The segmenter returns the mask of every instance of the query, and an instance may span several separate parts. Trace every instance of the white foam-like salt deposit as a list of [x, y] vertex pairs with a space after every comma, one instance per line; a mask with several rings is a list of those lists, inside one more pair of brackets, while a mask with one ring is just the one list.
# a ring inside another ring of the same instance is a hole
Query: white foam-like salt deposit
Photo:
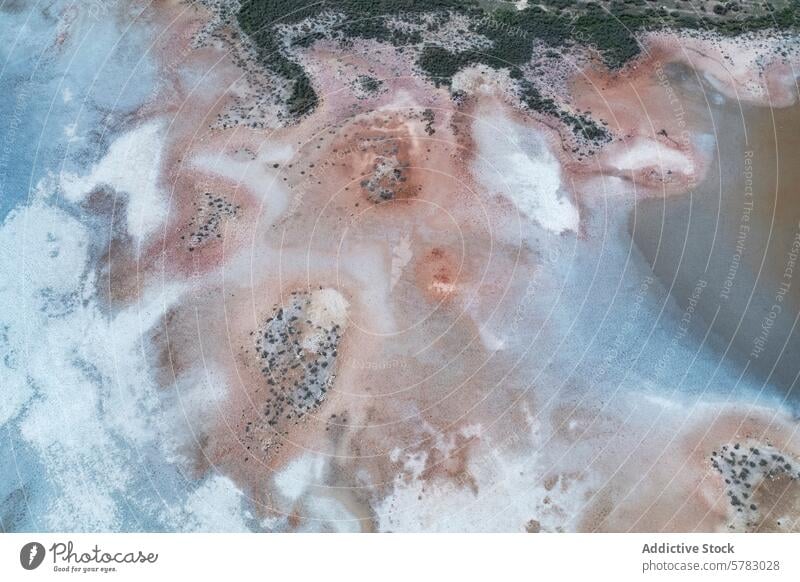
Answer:
[[691, 174], [694, 170], [692, 158], [685, 153], [677, 149], [669, 147], [658, 141], [650, 139], [640, 138], [625, 144], [616, 149], [609, 157], [609, 163], [618, 170], [628, 171], [651, 167], [658, 167], [664, 171], [668, 170], [685, 174]]
[[326, 471], [327, 465], [326, 457], [307, 453], [299, 456], [290, 461], [287, 466], [275, 475], [274, 482], [277, 489], [282, 495], [291, 501], [296, 501], [307, 491], [310, 486], [320, 484]]
[[358, 520], [336, 496], [336, 490], [325, 487], [324, 483], [328, 470], [328, 458], [317, 453], [307, 452], [294, 458], [281, 470], [275, 474], [274, 483], [277, 490], [287, 503], [279, 505], [279, 510], [286, 513], [296, 510], [296, 502], [301, 502], [300, 513], [304, 519], [302, 531], [317, 531], [328, 528], [340, 532], [355, 532], [361, 530]]
[[309, 308], [307, 310], [307, 317], [314, 328], [321, 328], [320, 330], [306, 335], [302, 342], [304, 348], [311, 351], [319, 351], [326, 338], [327, 331], [335, 325], [344, 326], [347, 319], [348, 302], [337, 290], [329, 288], [312, 291]]
[[276, 220], [290, 209], [290, 195], [278, 177], [279, 170], [272, 169], [273, 163], [286, 163], [294, 153], [293, 149], [281, 144], [270, 144], [263, 148], [262, 154], [254, 159], [243, 159], [223, 153], [202, 153], [195, 156], [190, 164], [198, 170], [226, 178], [239, 187], [245, 188], [250, 194], [263, 201], [263, 206], [260, 210], [259, 221], [268, 224]]
[[336, 532], [341, 533], [358, 533], [360, 530], [360, 525], [358, 521], [347, 509], [341, 502], [331, 497], [315, 496], [306, 501], [304, 505], [304, 516], [308, 518], [305, 525], [304, 531], [319, 532], [321, 523], [326, 525]]
[[194, 460], [186, 456], [202, 437], [210, 432], [217, 425], [222, 404], [228, 394], [225, 374], [209, 359], [205, 359], [201, 366], [183, 371], [175, 381], [170, 392], [161, 396], [161, 424], [168, 428], [161, 435], [165, 458], [168, 462], [190, 465]]
[[101, 424], [102, 395], [95, 382], [100, 370], [84, 357], [83, 350], [107, 338], [97, 338], [98, 326], [105, 328], [104, 318], [81, 300], [91, 293], [84, 275], [88, 250], [88, 238], [83, 226], [65, 213], [48, 205], [41, 196], [29, 206], [14, 211], [0, 230], [0, 246], [3, 250], [3, 273], [13, 273], [0, 288], [0, 296], [9, 345], [24, 358], [11, 367], [4, 361], [4, 397], [18, 404], [8, 417], [19, 415], [19, 433], [40, 455], [57, 491], [52, 496], [48, 514], [41, 517], [47, 529], [76, 529], [74, 515], [82, 515], [79, 527], [89, 529], [113, 528], [118, 517], [112, 497], [114, 490], [123, 487], [128, 478], [125, 464], [115, 459], [117, 448], [110, 433]]
[[249, 511], [243, 509], [243, 494], [228, 477], [214, 474], [205, 479], [202, 484], [189, 495], [183, 507], [184, 519], [181, 529], [185, 531], [196, 532], [224, 532], [229, 533], [250, 531], [247, 522], [252, 516]]
[[65, 197], [72, 202], [81, 201], [97, 187], [106, 186], [113, 188], [116, 192], [127, 194], [127, 232], [140, 243], [161, 224], [167, 214], [167, 203], [159, 184], [165, 125], [161, 120], [153, 120], [142, 124], [116, 139], [109, 148], [105, 156], [84, 175], [64, 172], [61, 177], [61, 186]]
[[[99, 187], [112, 189], [127, 201], [123, 224], [137, 243], [158, 229], [167, 214], [166, 198], [159, 181], [167, 122], [153, 119], [114, 139], [99, 160], [57, 177], [50, 175], [31, 193], [10, 181], [8, 207], [17, 205], [0, 223], [0, 431], [4, 436], [0, 465], [9, 470], [0, 475], [0, 529], [47, 531], [114, 531], [246, 528], [248, 516], [245, 500], [228, 479], [209, 477], [196, 490], [166, 451], [172, 442], [186, 442], [174, 434], [183, 402], [165, 400], [151, 377], [150, 331], [181, 294], [184, 287], [159, 280], [132, 304], [111, 309], [97, 299], [92, 258], [104, 250], [93, 237], [99, 217], [83, 222], [84, 209], [74, 206]], [[142, 40], [149, 44], [150, 23], [133, 26], [116, 18], [72, 19], [69, 26], [53, 28], [63, 11], [57, 5], [47, 14], [35, 8], [1, 14], [0, 36], [11, 30], [23, 43], [14, 52], [22, 76], [17, 84], [14, 68], [4, 71], [11, 98], [36, 123], [20, 125], [11, 140], [19, 151], [5, 171], [37, 178], [60, 164], [66, 144], [76, 165], [91, 151], [87, 131], [109, 117], [122, 120], [149, 99], [156, 85], [149, 57], [141, 52]], [[36, 81], [29, 76], [33, 60], [43, 53]], [[36, 165], [27, 155], [36, 151]], [[92, 42], [81, 42], [88, 32]], [[8, 17], [20, 26], [8, 26]], [[42, 123], [52, 129], [43, 134]]]
[[79, 141], [80, 137], [77, 137], [77, 123], [70, 123], [64, 126], [64, 136], [69, 143]]
[[[3, 306], [2, 327], [2, 348], [6, 356], [0, 366], [4, 389], [3, 403], [0, 407], [0, 421], [7, 421], [14, 417], [33, 393], [34, 379], [30, 373], [44, 373], [51, 368], [46, 358], [42, 361], [32, 359], [40, 353], [27, 349], [31, 339], [46, 343], [58, 340], [40, 332], [40, 325], [51, 316], [60, 316], [81, 298], [81, 281], [87, 250], [87, 240], [77, 222], [63, 213], [37, 201], [30, 207], [11, 211], [0, 231], [0, 270], [4, 275], [0, 280], [0, 302]], [[44, 370], [38, 370], [37, 364], [44, 364]]]
[[[181, 412], [166, 410], [150, 375], [146, 336], [184, 291], [180, 284], [169, 284], [145, 290], [139, 302], [112, 315], [103, 312], [95, 300], [94, 277], [88, 266], [90, 234], [85, 226], [66, 212], [51, 205], [53, 198], [42, 185], [29, 205], [12, 211], [0, 228], [0, 271], [7, 275], [0, 279], [0, 304], [2, 308], [0, 375], [3, 391], [0, 421], [13, 430], [38, 456], [45, 473], [37, 478], [37, 486], [46, 490], [46, 509], [35, 517], [35, 527], [46, 530], [120, 530], [132, 500], [126, 494], [132, 486], [139, 492], [132, 498], [139, 508], [158, 508], [160, 495], [142, 471], [170, 471], [169, 466], [150, 463], [147, 450], [160, 459], [170, 456], [163, 448], [174, 439], [164, 437], [163, 429], [176, 430], [159, 422], [162, 417], [174, 417]], [[218, 483], [208, 485], [209, 491], [196, 493], [187, 503], [199, 503], [205, 495], [231, 499]], [[19, 487], [29, 478], [22, 474], [0, 484], [4, 487]], [[176, 520], [165, 527], [181, 530], [183, 521]], [[156, 512], [136, 519], [154, 519]], [[230, 520], [239, 519], [237, 514], [229, 513]], [[238, 527], [244, 522], [225, 522]]]
[[523, 214], [554, 234], [560, 234], [567, 231], [577, 231], [579, 227], [579, 212], [562, 186], [560, 163], [549, 150], [546, 143], [533, 129], [522, 126], [505, 116], [500, 108], [494, 109], [483, 107], [476, 116], [473, 126], [473, 135], [476, 141], [478, 154], [475, 164], [476, 176], [489, 192], [499, 193], [511, 199]]
[[[0, 399], [0, 425], [3, 425], [10, 420], [18, 415], [25, 404], [33, 395], [33, 389], [28, 383], [18, 384], [14, 390], [4, 391], [3, 398]], [[12, 381], [17, 381], [18, 377], [15, 369], [20, 365], [19, 360], [19, 352], [3, 341], [0, 345], [0, 357], [6, 361], [6, 365], [0, 367], [0, 385], [5, 387], [10, 386]]]
[[392, 250], [391, 273], [390, 289], [394, 288], [402, 276], [405, 268], [413, 257], [413, 252], [411, 249], [411, 240], [409, 235], [405, 234], [401, 238], [399, 242], [393, 246]]
[[370, 330], [377, 333], [391, 333], [395, 331], [397, 326], [391, 311], [384, 308], [389, 302], [388, 298], [391, 286], [391, 278], [390, 267], [385, 259], [384, 249], [376, 245], [368, 245], [359, 243], [337, 257], [338, 267], [359, 285], [359, 292], [360, 304], [368, 310]]
[[[531, 520], [538, 521], [543, 531], [575, 531], [581, 514], [580, 509], [590, 488], [587, 481], [570, 480], [547, 490], [542, 481], [544, 460], [540, 440], [533, 434], [530, 443], [525, 448], [525, 452], [514, 452], [495, 447], [487, 441], [470, 455], [468, 471], [475, 480], [476, 488], [450, 481], [431, 481], [420, 479], [419, 459], [412, 456], [405, 457], [405, 471], [396, 477], [392, 492], [375, 505], [379, 531], [420, 532], [523, 532]], [[480, 431], [474, 430], [467, 433], [474, 436]]]
[[480, 338], [485, 348], [490, 352], [495, 352], [504, 349], [506, 344], [506, 341], [504, 337], [500, 337], [488, 329], [486, 325], [481, 325], [479, 329]]
[[311, 298], [311, 303], [308, 310], [308, 317], [314, 326], [329, 327], [333, 325], [343, 326], [346, 322], [349, 305], [347, 301], [337, 289], [327, 288], [312, 291]]

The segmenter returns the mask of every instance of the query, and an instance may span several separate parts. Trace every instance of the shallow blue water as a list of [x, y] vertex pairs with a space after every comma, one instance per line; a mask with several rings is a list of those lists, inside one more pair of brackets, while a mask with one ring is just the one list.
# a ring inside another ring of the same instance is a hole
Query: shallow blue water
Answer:
[[[90, 3], [30, 3], [12, 11], [0, 11], [0, 227], [8, 227], [12, 218], [28, 220], [27, 206], [41, 181], [50, 205], [61, 207], [56, 178], [62, 170], [84, 173], [106, 150], [110, 141], [125, 128], [131, 114], [151, 96], [156, 71], [146, 52], [147, 23], [131, 24], [135, 18], [115, 18], [107, 11], [100, 19], [86, 10]], [[0, 367], [0, 397], [14, 403], [20, 393], [25, 400], [6, 422], [0, 405], [0, 531], [39, 531], [57, 527], [45, 517], [56, 507], [81, 501], [64, 496], [64, 490], [81, 488], [80, 480], [86, 479], [84, 495], [92, 506], [90, 486], [99, 486], [98, 504], [113, 504], [113, 527], [75, 514], [75, 530], [109, 527], [133, 531], [167, 529], [164, 508], [177, 502], [173, 497], [188, 490], [179, 473], [161, 458], [104, 428], [98, 433], [111, 439], [113, 450], [92, 451], [93, 442], [84, 443], [88, 452], [75, 451], [56, 445], [52, 451], [42, 452], [24, 435], [24, 419], [37, 404], [57, 397], [62, 388], [71, 399], [98, 398], [85, 392], [88, 385], [101, 396], [116, 388], [114, 380], [106, 377], [92, 378], [79, 357], [82, 340], [78, 335], [74, 346], [65, 346], [66, 355], [74, 354], [74, 362], [55, 375], [53, 386], [18, 373], [29, 365], [34, 376], [42, 365], [25, 361], [39, 339], [50, 334], [49, 321], [56, 327], [60, 317], [73, 317], [77, 327], [84, 324], [74, 301], [65, 303], [58, 316], [42, 315], [41, 308], [15, 287], [13, 279], [26, 277], [23, 264], [0, 274], [12, 284], [0, 283]], [[125, 488], [97, 483], [107, 472], [127, 463], [143, 468], [127, 479]], [[12, 237], [0, 251], [0, 259], [12, 258], [0, 266], [15, 265], [13, 259], [22, 254], [24, 241]], [[62, 461], [81, 464], [78, 475], [60, 480], [58, 464]], [[37, 241], [36, 212], [23, 231], [30, 240]], [[59, 234], [45, 234], [46, 242], [54, 241], [56, 255], [67, 251], [57, 246]], [[98, 424], [110, 422], [98, 411]], [[30, 329], [18, 323], [28, 318], [32, 323]], [[49, 293], [47, 286], [32, 293]], [[75, 385], [70, 384], [73, 372], [77, 372]], [[58, 224], [52, 224], [53, 233], [59, 233]], [[31, 269], [47, 269], [34, 264]]]
[[[31, 190], [47, 174], [86, 165], [98, 157], [107, 145], [108, 130], [117, 126], [150, 96], [155, 78], [155, 68], [142, 47], [146, 47], [147, 29], [145, 23], [137, 24], [134, 18], [120, 26], [110, 13], [94, 14], [86, 10], [87, 4], [37, 2], [26, 6], [18, 11], [0, 11], [0, 159], [0, 221], [14, 207], [28, 198]], [[60, 43], [59, 33], [66, 28], [68, 33]]]

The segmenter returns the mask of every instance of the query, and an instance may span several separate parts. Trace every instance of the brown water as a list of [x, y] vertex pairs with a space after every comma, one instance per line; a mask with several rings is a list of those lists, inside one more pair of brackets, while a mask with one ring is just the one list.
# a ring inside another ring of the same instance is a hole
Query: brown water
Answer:
[[[796, 264], [800, 239], [800, 106], [781, 109], [748, 106], [729, 100], [715, 104], [711, 91], [688, 70], [672, 71], [673, 84], [681, 97], [692, 131], [716, 133], [715, 162], [710, 172], [693, 191], [683, 196], [638, 202], [630, 222], [633, 240], [679, 307], [678, 314], [684, 313], [694, 289], [705, 282], [686, 340], [699, 344], [706, 335], [717, 361], [725, 359], [745, 372], [745, 379], [780, 396], [791, 397], [800, 369], [800, 332], [796, 323], [800, 301], [800, 263]], [[797, 404], [798, 388], [791, 399]]]

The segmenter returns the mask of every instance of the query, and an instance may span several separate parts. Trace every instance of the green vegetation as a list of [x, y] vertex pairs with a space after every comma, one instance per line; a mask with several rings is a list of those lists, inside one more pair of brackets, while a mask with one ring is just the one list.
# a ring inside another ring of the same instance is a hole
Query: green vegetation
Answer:
[[368, 94], [376, 94], [381, 88], [383, 84], [382, 81], [371, 76], [365, 75], [361, 75], [356, 79], [362, 91]]
[[[773, 4], [756, 2], [687, 2], [683, 0], [621, 0], [601, 1], [545, 0], [520, 10], [504, 5], [495, 6], [476, 0], [276, 0], [243, 0], [237, 19], [241, 27], [257, 46], [262, 63], [293, 84], [287, 104], [291, 115], [300, 116], [317, 106], [318, 98], [306, 74], [286, 53], [276, 30], [278, 24], [296, 24], [326, 12], [340, 14], [344, 20], [330, 34], [345, 43], [355, 38], [373, 39], [399, 46], [420, 45], [423, 40], [418, 32], [400, 32], [387, 26], [387, 17], [395, 16], [421, 25], [423, 13], [436, 16], [425, 25], [434, 32], [453, 12], [469, 17], [471, 31], [492, 40], [491, 47], [481, 51], [452, 52], [436, 44], [422, 45], [418, 63], [436, 85], [449, 85], [454, 74], [468, 65], [478, 64], [507, 69], [518, 82], [523, 100], [531, 109], [555, 116], [571, 126], [576, 133], [591, 139], [602, 139], [607, 132], [586, 117], [572, 115], [562, 110], [550, 99], [544, 97], [518, 70], [533, 58], [534, 40], [554, 49], [575, 44], [587, 45], [595, 48], [610, 68], [618, 68], [640, 54], [640, 48], [635, 37], [636, 32], [669, 28], [716, 31], [727, 36], [768, 29], [785, 29], [798, 27], [798, 0], [786, 0], [777, 7]], [[324, 35], [309, 28], [307, 35], [294, 40], [295, 46], [308, 46]]]
[[243, 32], [251, 39], [258, 49], [260, 61], [274, 72], [284, 78], [291, 80], [293, 84], [287, 105], [291, 115], [300, 116], [312, 110], [318, 104], [318, 98], [307, 75], [301, 66], [287, 57], [282, 49], [280, 39], [275, 32], [275, 26], [282, 23], [297, 22], [317, 14], [317, 10], [310, 1], [304, 8], [301, 3], [290, 0], [278, 0], [262, 1], [254, 0], [243, 2], [237, 17]]

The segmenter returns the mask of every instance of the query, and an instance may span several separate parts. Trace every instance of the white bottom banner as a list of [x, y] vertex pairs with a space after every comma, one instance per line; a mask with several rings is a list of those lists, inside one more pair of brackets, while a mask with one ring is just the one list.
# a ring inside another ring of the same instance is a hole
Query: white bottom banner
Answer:
[[321, 579], [337, 581], [408, 580], [410, 576], [424, 580], [500, 580], [562, 577], [566, 580], [770, 580], [800, 580], [800, 534], [551, 534], [547, 535], [495, 534], [120, 534], [0, 534], [0, 580], [183, 580], [200, 575], [202, 580], [255, 575], [261, 579]]

